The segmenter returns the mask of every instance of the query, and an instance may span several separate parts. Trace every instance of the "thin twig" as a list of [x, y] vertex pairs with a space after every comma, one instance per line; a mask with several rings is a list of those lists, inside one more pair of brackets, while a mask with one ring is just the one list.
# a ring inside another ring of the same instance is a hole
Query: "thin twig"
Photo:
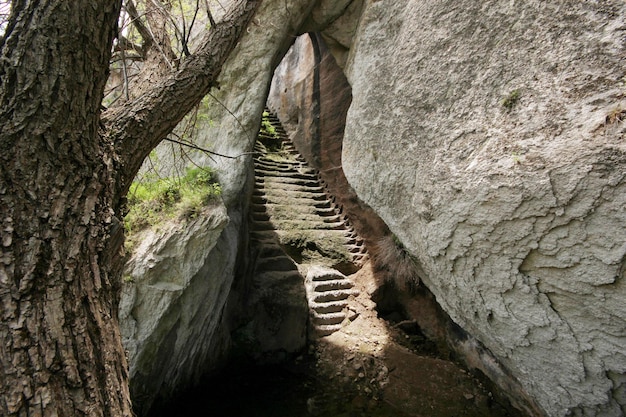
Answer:
[[185, 43], [186, 49], [191, 39], [192, 31], [199, 11], [200, 5], [200, 0], [196, 0], [196, 6], [194, 12], [194, 14], [188, 29], [187, 38], [185, 39]]
[[122, 64], [123, 82], [123, 89], [125, 97], [128, 102], [129, 99], [129, 88], [127, 67], [126, 62], [125, 53], [125, 49], [123, 46], [120, 50]]
[[205, 5], [207, 14], [211, 27], [214, 27], [216, 24], [209, 6], [208, 0], [205, 0]]
[[188, 143], [167, 137], [164, 140], [175, 143], [197, 150], [213, 155], [230, 159], [237, 159], [243, 156], [252, 155], [257, 154], [257, 152], [245, 152], [235, 156], [230, 156], [218, 153], [198, 146], [194, 144]]
[[222, 107], [233, 117], [246, 135], [248, 134], [248, 132], [241, 122], [237, 117], [232, 111], [213, 95], [209, 92], [210, 93], [206, 93], [211, 97]]

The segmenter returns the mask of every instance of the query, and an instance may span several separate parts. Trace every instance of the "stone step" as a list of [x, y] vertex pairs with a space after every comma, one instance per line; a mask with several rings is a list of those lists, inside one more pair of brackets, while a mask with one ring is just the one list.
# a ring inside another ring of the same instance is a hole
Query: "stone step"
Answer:
[[285, 159], [278, 161], [272, 159], [268, 156], [273, 154], [269, 153], [265, 155], [255, 158], [255, 167], [272, 170], [279, 171], [297, 171], [300, 169], [305, 169], [310, 170], [301, 162], [294, 160], [289, 159]]
[[314, 326], [340, 324], [346, 319], [346, 315], [342, 310], [342, 312], [318, 314], [313, 313], [311, 316], [312, 322]]
[[[257, 240], [264, 241], [269, 241], [276, 238], [277, 234], [279, 237], [283, 232], [280, 230], [252, 230], [251, 233], [251, 237]], [[329, 239], [338, 238], [345, 238], [345, 230], [321, 230]], [[320, 230], [309, 230], [313, 233], [320, 232]]]
[[260, 186], [264, 186], [267, 184], [276, 184], [274, 183], [289, 184], [306, 186], [310, 186], [312, 187], [317, 186], [317, 179], [302, 179], [298, 178], [278, 177], [255, 177], [255, 185]]
[[251, 205], [251, 211], [261, 214], [262, 213], [266, 213], [270, 215], [279, 215], [286, 213], [293, 217], [298, 218], [302, 215], [307, 215], [316, 216], [316, 218], [329, 218], [333, 212], [328, 209], [319, 209], [311, 205], [298, 204], [298, 205], [276, 203], [268, 202], [268, 204], [255, 206], [256, 205]]
[[254, 231], [271, 231], [276, 230], [276, 228], [274, 224], [270, 221], [255, 220], [251, 220], [251, 229]]
[[285, 193], [288, 195], [298, 195], [302, 193], [306, 193], [309, 195], [317, 197], [323, 197], [323, 199], [328, 199], [327, 195], [320, 189], [316, 187], [305, 186], [297, 184], [281, 183], [270, 183], [262, 186], [258, 186], [254, 188], [253, 194], [266, 193], [277, 193], [281, 194]]
[[309, 300], [310, 309], [314, 311], [318, 314], [336, 313], [344, 310], [348, 306], [348, 302], [347, 298], [342, 300], [338, 300], [333, 302], [329, 302], [319, 303]]
[[312, 290], [318, 293], [329, 291], [350, 289], [354, 287], [354, 286], [349, 280], [345, 279], [329, 279], [331, 280], [319, 281], [312, 281], [311, 284]]
[[259, 257], [266, 258], [271, 258], [280, 256], [284, 256], [286, 255], [282, 247], [276, 242], [260, 245], [260, 249], [258, 251]]
[[259, 195], [263, 194], [286, 198], [303, 199], [301, 198], [311, 199], [317, 201], [330, 201], [325, 193], [316, 191], [308, 191], [305, 189], [300, 188], [284, 189], [273, 186], [268, 187], [264, 187], [263, 189], [256, 189], [257, 193], [253, 192], [253, 195]]
[[351, 289], [347, 290], [336, 290], [328, 291], [321, 293], [314, 293], [313, 298], [314, 303], [322, 303], [334, 301], [339, 301], [348, 299], [351, 296], [358, 296], [359, 291], [355, 289]]
[[250, 206], [250, 212], [253, 213], [266, 213], [267, 211], [267, 209], [265, 205], [263, 204], [259, 204], [251, 203]]
[[349, 244], [347, 245], [348, 251], [355, 254], [358, 253], [365, 253], [366, 251], [366, 249], [364, 245], [362, 244], [357, 244]]
[[328, 336], [334, 333], [342, 328], [342, 324], [333, 324], [331, 325], [325, 325], [315, 326], [314, 328], [316, 333], [318, 337], [323, 337]]
[[255, 274], [254, 279], [255, 285], [262, 288], [266, 288], [270, 286], [282, 285], [289, 286], [297, 286], [301, 285], [303, 279], [297, 270], [290, 271], [265, 271]]
[[[316, 223], [327, 224], [333, 224], [338, 223], [331, 217], [326, 217], [320, 216], [308, 206], [304, 205], [293, 206], [293, 205], [286, 204], [279, 206], [277, 205], [273, 208], [280, 207], [281, 209], [277, 211], [261, 212], [251, 212], [251, 219], [254, 221], [268, 221], [274, 224], [275, 228], [278, 229], [281, 222], [292, 222], [294, 221], [308, 225]], [[308, 226], [309, 229], [317, 229], [316, 227]]]
[[306, 174], [311, 174], [316, 175], [316, 171], [314, 169], [310, 168], [301, 162], [293, 161], [281, 161], [279, 162], [270, 160], [263, 157], [255, 160], [255, 168], [263, 170], [269, 170], [277, 172], [283, 174], [287, 174], [291, 172]]
[[275, 220], [267, 222], [254, 222], [254, 226], [258, 225], [257, 230], [324, 230], [332, 230], [343, 231], [343, 223], [337, 223], [331, 222], [291, 220], [289, 219], [282, 220]]
[[266, 211], [260, 212], [251, 211], [250, 216], [254, 221], [268, 221], [270, 220], [270, 216], [268, 215]]
[[286, 177], [295, 179], [308, 180], [312, 180], [317, 181], [317, 177], [315, 174], [295, 172], [279, 172], [271, 170], [263, 169], [255, 169], [256, 176], [261, 177], [272, 177], [277, 178], [275, 177], [281, 178]]
[[289, 191], [297, 191], [314, 193], [319, 194], [326, 196], [326, 194], [322, 187], [314, 185], [314, 183], [310, 184], [300, 184], [291, 182], [273, 181], [255, 184], [255, 189], [261, 189], [265, 190], [270, 189], [277, 189]]

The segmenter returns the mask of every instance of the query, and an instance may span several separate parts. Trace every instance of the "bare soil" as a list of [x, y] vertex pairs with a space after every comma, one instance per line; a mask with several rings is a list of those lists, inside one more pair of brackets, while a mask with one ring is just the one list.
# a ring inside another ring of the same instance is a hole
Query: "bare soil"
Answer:
[[[469, 372], [449, 358], [447, 353], [441, 351], [434, 342], [424, 336], [415, 322], [387, 320], [380, 318], [375, 305], [371, 300], [372, 292], [379, 286], [371, 266], [367, 265], [351, 277], [361, 292], [351, 303], [351, 307], [356, 307], [359, 315], [354, 321], [345, 323], [341, 330], [314, 343], [310, 348], [316, 359], [317, 378], [335, 387], [354, 408], [355, 415], [389, 415], [419, 417], [486, 416], [490, 417], [519, 416], [524, 415], [511, 407], [484, 378]], [[395, 414], [388, 414], [390, 410], [395, 410]]]

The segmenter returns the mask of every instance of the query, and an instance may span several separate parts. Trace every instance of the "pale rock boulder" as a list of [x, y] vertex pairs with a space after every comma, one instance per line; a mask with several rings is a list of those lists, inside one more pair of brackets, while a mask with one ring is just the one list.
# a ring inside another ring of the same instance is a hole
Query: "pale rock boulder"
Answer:
[[176, 219], [169, 221], [158, 228], [145, 230], [137, 238], [140, 242], [126, 265], [119, 313], [122, 339], [129, 358], [131, 387], [135, 408], [141, 413], [149, 409], [156, 398], [167, 395], [197, 379], [225, 354], [229, 338], [220, 331], [221, 317], [231, 287], [236, 254], [231, 247], [236, 247], [237, 237], [229, 223], [225, 207], [220, 203], [202, 210], [194, 220]]
[[626, 409], [626, 172], [624, 54], [626, 4], [622, 1], [501, 1], [382, 0], [367, 1], [345, 70], [352, 87], [353, 99], [348, 115], [343, 150], [343, 170], [354, 189], [383, 219], [424, 268], [426, 284], [452, 319], [483, 343], [522, 385], [546, 415], [621, 416]]

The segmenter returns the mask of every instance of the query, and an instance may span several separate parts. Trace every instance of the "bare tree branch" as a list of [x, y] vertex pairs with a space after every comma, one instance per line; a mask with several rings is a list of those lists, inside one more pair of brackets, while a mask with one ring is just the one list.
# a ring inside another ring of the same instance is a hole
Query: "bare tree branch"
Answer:
[[216, 25], [216, 23], [214, 19], [209, 5], [208, 0], [205, 0], [205, 4], [207, 15], [208, 18], [211, 26], [212, 27]]
[[180, 121], [210, 90], [220, 73], [223, 64], [236, 45], [245, 28], [249, 23], [262, 0], [240, 0], [224, 19], [208, 31], [198, 51], [185, 60], [179, 70], [166, 77], [136, 98], [119, 106], [113, 107], [103, 113], [102, 121], [109, 138], [114, 142], [121, 160], [121, 170], [120, 175], [126, 191], [128, 185], [137, 172], [143, 160], [154, 147], [167, 136]]
[[253, 155], [258, 152], [246, 152], [233, 156], [231, 156], [215, 152], [210, 150], [185, 141], [174, 139], [167, 137], [163, 140], [170, 142], [178, 144], [182, 146], [189, 147], [189, 148], [201, 151], [210, 155], [213, 155], [229, 159], [236, 159], [248, 155]]
[[146, 51], [153, 45], [154, 39], [151, 32], [147, 26], [142, 21], [134, 3], [133, 0], [125, 0], [124, 5], [125, 10], [126, 10], [131, 18], [131, 22], [135, 27], [143, 39], [143, 43], [141, 47], [141, 51], [143, 51], [144, 56]]

